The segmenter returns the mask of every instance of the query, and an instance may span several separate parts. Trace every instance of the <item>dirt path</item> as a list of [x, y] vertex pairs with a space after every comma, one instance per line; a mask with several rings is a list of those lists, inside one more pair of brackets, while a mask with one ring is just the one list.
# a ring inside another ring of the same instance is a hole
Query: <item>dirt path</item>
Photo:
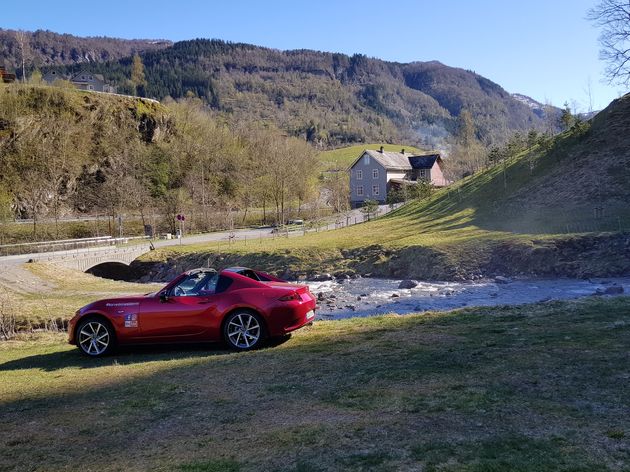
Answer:
[[24, 264], [2, 264], [0, 268], [0, 289], [20, 294], [44, 292], [52, 291], [56, 288], [55, 284], [36, 275], [26, 268]]

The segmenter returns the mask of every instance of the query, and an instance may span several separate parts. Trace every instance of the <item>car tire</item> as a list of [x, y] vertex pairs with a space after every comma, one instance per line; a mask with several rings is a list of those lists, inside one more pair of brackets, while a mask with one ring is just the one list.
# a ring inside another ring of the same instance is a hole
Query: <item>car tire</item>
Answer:
[[104, 356], [112, 352], [115, 346], [115, 333], [113, 328], [109, 322], [101, 318], [89, 318], [80, 322], [77, 327], [76, 334], [76, 345], [83, 354], [90, 357], [99, 357]]
[[226, 344], [232, 349], [239, 351], [245, 351], [254, 349], [260, 347], [263, 343], [266, 337], [265, 327], [262, 318], [257, 314], [248, 310], [238, 310], [229, 314], [225, 320], [223, 327], [223, 338]]

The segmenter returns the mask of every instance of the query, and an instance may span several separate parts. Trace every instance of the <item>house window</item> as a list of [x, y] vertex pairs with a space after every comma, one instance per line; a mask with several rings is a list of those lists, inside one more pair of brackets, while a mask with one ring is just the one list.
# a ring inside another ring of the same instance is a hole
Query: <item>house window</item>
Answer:
[[367, 154], [365, 154], [364, 159], [364, 163], [365, 165], [369, 165], [370, 163], [370, 156]]
[[94, 87], [92, 85], [88, 85], [87, 88], [89, 90], [94, 90]]
[[378, 169], [373, 169], [373, 179], [378, 179]]
[[357, 186], [356, 191], [357, 196], [363, 196], [364, 194], [363, 190], [363, 186]]
[[362, 180], [362, 170], [357, 170], [356, 172], [356, 176], [357, 180]]
[[373, 185], [372, 189], [372, 193], [374, 196], [378, 196], [379, 194], [379, 185]]
[[426, 178], [427, 174], [426, 176], [426, 169], [420, 169], [419, 172], [419, 176], [422, 178]]

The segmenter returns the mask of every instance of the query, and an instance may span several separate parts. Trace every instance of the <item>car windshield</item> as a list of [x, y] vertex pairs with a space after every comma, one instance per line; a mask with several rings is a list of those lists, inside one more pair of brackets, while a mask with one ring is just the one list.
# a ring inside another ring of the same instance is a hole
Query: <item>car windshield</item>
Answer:
[[195, 296], [206, 295], [215, 293], [218, 277], [218, 273], [214, 272], [197, 272], [188, 275], [172, 288], [171, 292], [173, 296]]

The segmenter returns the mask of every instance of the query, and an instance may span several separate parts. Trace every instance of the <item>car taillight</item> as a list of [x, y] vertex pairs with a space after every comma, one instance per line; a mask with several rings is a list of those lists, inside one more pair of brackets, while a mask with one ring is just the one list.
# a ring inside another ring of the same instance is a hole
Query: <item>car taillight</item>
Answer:
[[291, 294], [283, 296], [278, 299], [281, 301], [295, 301], [293, 300], [301, 301], [301, 299], [300, 295], [296, 292], [292, 292]]

